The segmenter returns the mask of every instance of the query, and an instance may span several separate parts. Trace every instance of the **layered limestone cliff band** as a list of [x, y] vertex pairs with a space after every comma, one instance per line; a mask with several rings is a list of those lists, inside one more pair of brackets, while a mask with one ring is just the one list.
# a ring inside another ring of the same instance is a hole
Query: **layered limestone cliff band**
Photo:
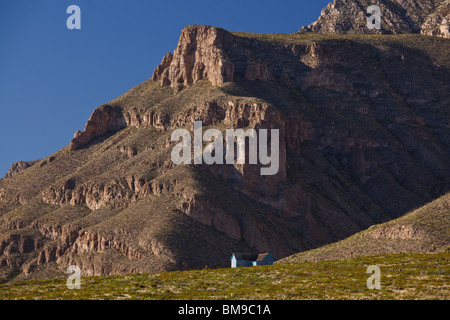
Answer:
[[[85, 275], [97, 275], [227, 266], [232, 252], [269, 252], [276, 259], [343, 239], [373, 225], [399, 217], [450, 191], [450, 59], [450, 40], [418, 34], [378, 35], [325, 35], [311, 32], [290, 34], [258, 34], [234, 32], [211, 26], [188, 26], [182, 30], [177, 47], [163, 58], [150, 79], [117, 98], [95, 109], [83, 130], [76, 132], [69, 146], [42, 160], [15, 164], [0, 183], [0, 280], [5, 281], [57, 276], [70, 264], [77, 264]], [[175, 143], [170, 140], [172, 131], [181, 127], [191, 132], [195, 120], [202, 122], [205, 129], [216, 128], [224, 132], [227, 128], [279, 129], [279, 172], [267, 177], [260, 174], [261, 165], [239, 164], [209, 165], [173, 165], [170, 154]], [[378, 235], [395, 238], [396, 228]], [[399, 229], [403, 235], [413, 231]]]

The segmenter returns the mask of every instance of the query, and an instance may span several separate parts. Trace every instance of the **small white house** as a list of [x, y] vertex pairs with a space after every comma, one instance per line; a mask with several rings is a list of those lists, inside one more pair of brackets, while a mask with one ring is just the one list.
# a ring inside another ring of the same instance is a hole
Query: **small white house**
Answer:
[[272, 265], [275, 260], [274, 259], [269, 253], [256, 254], [238, 253], [233, 253], [231, 257], [231, 266], [232, 268], [239, 267], [245, 267], [261, 265]]

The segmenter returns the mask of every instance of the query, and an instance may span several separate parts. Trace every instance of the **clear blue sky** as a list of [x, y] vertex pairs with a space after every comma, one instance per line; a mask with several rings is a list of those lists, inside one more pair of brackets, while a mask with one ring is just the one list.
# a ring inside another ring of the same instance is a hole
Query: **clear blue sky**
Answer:
[[[201, 0], [189, 1], [121, 0], [0, 0], [0, 179], [12, 163], [21, 160], [25, 161], [43, 158], [68, 145], [76, 130], [82, 130], [92, 111], [100, 105], [109, 101], [149, 78], [165, 54], [175, 49], [182, 27], [193, 24], [205, 24], [221, 27], [228, 30], [264, 33], [292, 33], [316, 20], [329, 0], [266, 1], [262, 0], [229, 0], [225, 1]], [[81, 30], [70, 30], [66, 28], [67, 7], [74, 4], [81, 8]]]

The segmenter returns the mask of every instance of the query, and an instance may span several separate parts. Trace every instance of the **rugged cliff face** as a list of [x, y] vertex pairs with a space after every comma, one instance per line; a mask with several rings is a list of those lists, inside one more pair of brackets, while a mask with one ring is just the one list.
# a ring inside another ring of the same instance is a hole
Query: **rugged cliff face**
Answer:
[[[267, 35], [232, 32], [210, 26], [191, 26], [183, 29], [176, 51], [166, 55], [149, 80], [95, 110], [82, 132], [77, 132], [69, 146], [40, 162], [0, 181], [0, 261], [2, 281], [52, 275], [72, 264], [80, 265], [83, 273], [91, 275], [226, 266], [233, 251], [268, 252], [277, 258], [342, 239], [372, 225], [397, 217], [437, 197], [450, 189], [449, 74], [450, 66], [447, 55], [441, 53], [450, 51], [449, 40], [416, 35], [376, 36], [326, 36], [313, 34]], [[170, 141], [171, 132], [178, 127], [192, 130], [193, 120], [201, 120], [206, 128], [254, 128], [278, 129], [280, 133], [280, 171], [274, 176], [260, 176], [260, 165], [174, 165], [169, 157], [175, 142]]]
[[441, 2], [441, 4], [429, 15], [427, 17], [424, 21], [421, 28], [421, 33], [432, 36], [437, 36], [446, 38], [450, 38], [450, 0], [446, 0]]
[[73, 139], [70, 144], [70, 149], [74, 150], [90, 142], [97, 137], [108, 134], [113, 133], [125, 127], [126, 123], [120, 108], [114, 108], [108, 105], [103, 105], [95, 110], [86, 124], [85, 129], [81, 132], [77, 131], [75, 134]]
[[[303, 26], [299, 32], [306, 32], [310, 31], [319, 33], [334, 34], [387, 34], [410, 33], [418, 33], [449, 38], [450, 18], [450, 2], [447, 0], [423, 0], [419, 1], [411, 0], [396, 0], [392, 1], [378, 0], [374, 1], [362, 0], [335, 0], [327, 5], [322, 11], [318, 20], [308, 26]], [[367, 9], [372, 5], [376, 5], [380, 8], [381, 22], [381, 30], [374, 29], [369, 30], [366, 25], [368, 16]]]

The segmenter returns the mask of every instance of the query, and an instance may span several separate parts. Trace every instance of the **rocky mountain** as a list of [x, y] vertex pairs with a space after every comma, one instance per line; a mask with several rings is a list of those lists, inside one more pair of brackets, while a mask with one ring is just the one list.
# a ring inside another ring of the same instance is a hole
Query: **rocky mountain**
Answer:
[[[0, 181], [0, 276], [3, 281], [56, 276], [71, 264], [79, 265], [83, 275], [97, 275], [226, 266], [233, 251], [268, 252], [277, 259], [343, 239], [373, 225], [396, 218], [450, 191], [450, 75], [450, 40], [414, 34], [396, 35], [386, 37], [363, 35], [278, 34], [257, 34], [233, 32], [210, 26], [190, 26], [184, 28], [173, 54], [168, 53], [149, 79], [121, 96], [94, 110], [83, 131], [76, 132], [69, 146]], [[280, 170], [274, 175], [260, 175], [260, 164], [175, 165], [171, 160], [171, 134], [177, 127], [192, 130], [193, 120], [201, 120], [206, 128], [279, 129]]]
[[39, 161], [37, 160], [33, 161], [20, 161], [16, 163], [13, 164], [8, 171], [4, 176], [4, 178], [10, 177], [17, 173], [18, 173], [26, 169]]
[[[323, 9], [318, 20], [306, 27], [301, 27], [300, 32], [312, 32], [330, 34], [388, 34], [411, 33], [419, 33], [447, 38], [450, 38], [450, 0], [422, 0], [418, 1], [414, 0], [334, 0]], [[377, 5], [380, 9], [381, 30], [367, 28], [367, 19], [371, 14], [366, 12], [371, 5]]]
[[346, 239], [315, 249], [293, 255], [277, 261], [276, 263], [287, 263], [311, 261], [337, 260], [368, 256], [405, 253], [429, 253], [450, 252], [450, 193], [449, 193], [401, 217], [382, 224], [375, 225]]

